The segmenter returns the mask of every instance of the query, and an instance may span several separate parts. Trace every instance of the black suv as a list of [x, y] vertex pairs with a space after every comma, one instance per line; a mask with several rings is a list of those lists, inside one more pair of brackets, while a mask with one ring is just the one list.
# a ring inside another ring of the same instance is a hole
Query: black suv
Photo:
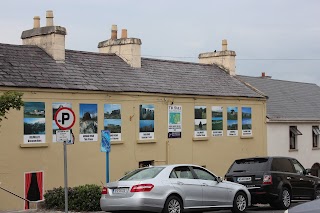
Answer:
[[309, 175], [310, 171], [309, 169], [306, 170], [296, 159], [287, 157], [256, 157], [252, 158], [236, 159], [229, 169], [225, 177], [226, 180], [242, 184], [246, 186], [250, 192], [252, 197], [252, 204], [260, 203], [265, 204], [269, 203], [273, 207], [281, 209], [285, 209], [289, 208], [292, 200], [311, 200], [320, 198], [320, 178]]

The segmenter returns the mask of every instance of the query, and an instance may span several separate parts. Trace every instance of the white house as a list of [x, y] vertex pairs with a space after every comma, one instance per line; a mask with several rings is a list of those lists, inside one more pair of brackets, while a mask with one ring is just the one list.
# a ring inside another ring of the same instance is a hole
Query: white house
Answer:
[[263, 93], [268, 96], [267, 105], [267, 151], [269, 156], [287, 156], [296, 158], [302, 163], [305, 168], [312, 168], [312, 174], [320, 177], [320, 146], [319, 142], [320, 132], [319, 128], [320, 122], [320, 87], [315, 84], [278, 80], [272, 79], [263, 73], [261, 77], [237, 76], [238, 78], [256, 88]]

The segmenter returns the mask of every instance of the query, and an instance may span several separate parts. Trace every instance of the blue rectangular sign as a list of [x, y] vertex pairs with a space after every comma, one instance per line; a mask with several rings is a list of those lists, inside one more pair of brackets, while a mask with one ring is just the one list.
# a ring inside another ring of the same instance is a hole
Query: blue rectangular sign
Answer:
[[108, 130], [101, 130], [101, 152], [109, 152], [111, 151], [110, 136], [110, 131]]

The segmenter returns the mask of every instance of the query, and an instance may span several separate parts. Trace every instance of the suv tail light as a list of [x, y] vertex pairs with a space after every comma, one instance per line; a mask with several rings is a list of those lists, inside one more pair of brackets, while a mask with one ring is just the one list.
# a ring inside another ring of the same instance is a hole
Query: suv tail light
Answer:
[[272, 180], [272, 176], [270, 175], [264, 175], [263, 180], [263, 184], [266, 185], [271, 185], [273, 183]]
[[101, 194], [104, 195], [108, 194], [108, 190], [107, 187], [103, 187]]
[[131, 188], [130, 192], [150, 192], [154, 187], [154, 185], [152, 184], [137, 184], [139, 185], [135, 185]]

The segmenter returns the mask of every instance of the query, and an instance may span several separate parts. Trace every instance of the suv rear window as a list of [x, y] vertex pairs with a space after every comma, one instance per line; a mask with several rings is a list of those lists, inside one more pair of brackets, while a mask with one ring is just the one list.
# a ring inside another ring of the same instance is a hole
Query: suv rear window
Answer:
[[230, 168], [228, 172], [244, 172], [251, 171], [249, 172], [260, 171], [264, 171], [268, 170], [268, 158], [250, 158], [246, 159], [240, 159], [235, 161]]

